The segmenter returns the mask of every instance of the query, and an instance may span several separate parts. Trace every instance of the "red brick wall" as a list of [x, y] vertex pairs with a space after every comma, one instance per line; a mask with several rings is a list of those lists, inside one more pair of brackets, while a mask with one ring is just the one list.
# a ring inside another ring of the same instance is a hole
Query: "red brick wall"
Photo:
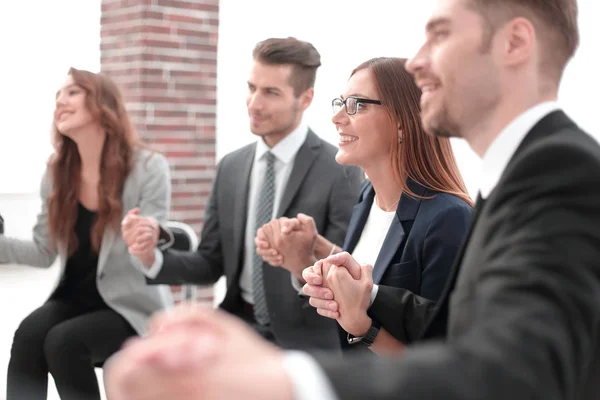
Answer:
[[152, 147], [167, 156], [170, 163], [173, 187], [171, 219], [189, 223], [198, 234], [203, 224], [204, 208], [210, 191], [215, 171], [216, 70], [219, 12], [219, 0], [102, 0], [101, 27], [101, 70], [109, 74], [121, 87], [126, 99], [127, 107], [140, 134]]

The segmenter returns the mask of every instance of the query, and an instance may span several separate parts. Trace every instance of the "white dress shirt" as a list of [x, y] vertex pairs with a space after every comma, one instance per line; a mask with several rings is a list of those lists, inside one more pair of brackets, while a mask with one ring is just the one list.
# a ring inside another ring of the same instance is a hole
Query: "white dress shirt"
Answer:
[[[242, 298], [250, 304], [254, 304], [252, 293], [252, 269], [254, 249], [256, 210], [256, 203], [258, 199], [259, 186], [266, 169], [266, 163], [265, 154], [270, 150], [276, 158], [274, 164], [276, 189], [274, 203], [273, 216], [276, 215], [286, 185], [291, 173], [297, 153], [305, 141], [308, 133], [308, 126], [302, 121], [298, 127], [271, 149], [267, 145], [261, 137], [257, 140], [255, 155], [250, 176], [247, 210], [247, 218], [244, 245], [244, 262], [239, 281]], [[155, 260], [151, 267], [146, 267], [135, 257], [136, 265], [149, 279], [154, 279], [161, 270], [163, 263], [163, 254], [159, 249], [155, 249]]]
[[247, 219], [245, 233], [244, 261], [239, 282], [242, 297], [247, 303], [254, 304], [252, 278], [254, 251], [254, 239], [256, 235], [256, 210], [260, 186], [266, 170], [266, 153], [270, 150], [275, 157], [274, 167], [275, 171], [275, 193], [273, 213], [273, 218], [277, 215], [282, 196], [290, 176], [297, 153], [305, 141], [309, 130], [302, 122], [295, 130], [270, 149], [262, 139], [258, 139], [252, 170], [250, 177], [247, 210]]
[[[483, 171], [480, 192], [484, 199], [488, 197], [498, 183], [508, 163], [527, 134], [537, 122], [550, 113], [560, 108], [556, 102], [545, 102], [532, 107], [515, 119], [503, 129], [489, 147], [483, 157]], [[339, 400], [326, 376], [314, 359], [307, 354], [298, 352], [287, 352], [283, 366], [294, 385], [295, 400], [311, 400], [317, 398], [321, 400]]]

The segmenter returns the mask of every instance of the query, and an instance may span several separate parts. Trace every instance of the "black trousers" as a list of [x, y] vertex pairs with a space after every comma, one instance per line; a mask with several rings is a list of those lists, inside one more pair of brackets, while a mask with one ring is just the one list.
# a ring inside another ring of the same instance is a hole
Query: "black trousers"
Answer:
[[7, 400], [45, 400], [47, 396], [48, 373], [52, 374], [58, 391], [62, 400], [100, 400], [100, 394], [94, 366], [102, 363], [119, 349], [126, 339], [137, 334], [127, 321], [109, 307], [96, 310], [87, 310], [71, 302], [63, 300], [51, 299], [23, 320], [15, 333], [8, 370], [7, 383]]

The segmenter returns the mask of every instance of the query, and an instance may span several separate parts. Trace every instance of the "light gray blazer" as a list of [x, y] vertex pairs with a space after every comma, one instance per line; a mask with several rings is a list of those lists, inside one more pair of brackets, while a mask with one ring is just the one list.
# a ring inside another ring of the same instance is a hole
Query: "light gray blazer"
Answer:
[[[147, 286], [144, 273], [132, 263], [133, 256], [128, 253], [128, 249], [120, 230], [116, 232], [112, 227], [106, 227], [100, 247], [96, 282], [99, 292], [107, 305], [124, 317], [140, 335], [145, 334], [149, 317], [155, 312], [171, 306], [173, 302], [169, 288], [164, 286]], [[139, 207], [143, 216], [152, 216], [162, 224], [167, 220], [170, 207], [171, 191], [169, 168], [167, 161], [162, 155], [139, 149], [135, 154], [134, 166], [125, 182], [122, 196], [123, 208], [123, 216], [132, 208]], [[61, 270], [60, 277], [64, 275], [67, 250], [65, 243], [59, 243], [56, 249], [52, 247], [49, 233], [47, 200], [52, 191], [53, 183], [48, 169], [42, 179], [41, 188], [42, 207], [33, 230], [33, 241], [10, 238], [0, 235], [0, 263], [14, 263], [46, 268], [51, 266], [58, 256]]]

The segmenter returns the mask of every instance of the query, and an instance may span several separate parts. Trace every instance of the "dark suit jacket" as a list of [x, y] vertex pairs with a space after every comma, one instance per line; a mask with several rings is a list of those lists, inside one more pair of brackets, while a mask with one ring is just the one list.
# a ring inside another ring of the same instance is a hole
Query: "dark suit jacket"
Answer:
[[[255, 250], [244, 248], [249, 180], [255, 153], [255, 144], [251, 144], [225, 156], [218, 165], [212, 193], [206, 209], [205, 221], [197, 253], [187, 253], [170, 250], [165, 251], [163, 266], [153, 283], [170, 284], [213, 284], [224, 274], [227, 279], [227, 293], [220, 307], [238, 315], [243, 315], [242, 300], [240, 295], [239, 278], [243, 263], [244, 252]], [[325, 142], [309, 131], [308, 137], [296, 155], [293, 168], [278, 208], [277, 216], [295, 217], [300, 211], [314, 218], [318, 231], [334, 243], [341, 243], [345, 236], [352, 209], [357, 200], [365, 176], [359, 168], [338, 165], [335, 160], [336, 148]], [[304, 296], [300, 296], [292, 286], [290, 273], [282, 268], [274, 268], [264, 263], [263, 268], [265, 292], [271, 319], [271, 328], [277, 340], [284, 348], [339, 348], [336, 323], [318, 315]]]
[[[406, 289], [413, 293], [434, 301], [438, 300], [446, 283], [458, 251], [469, 229], [471, 218], [471, 208], [468, 203], [456, 196], [431, 190], [409, 179], [407, 183], [409, 189], [420, 198], [411, 197], [405, 194], [401, 196], [396, 212], [396, 216], [390, 225], [387, 235], [374, 265], [373, 278], [375, 284]], [[354, 208], [343, 247], [349, 254], [353, 252], [360, 238], [374, 201], [375, 190], [368, 180], [363, 186], [359, 203]], [[391, 330], [402, 320], [396, 311], [378, 301], [369, 312], [370, 316], [380, 322], [385, 321], [383, 327], [387, 328], [388, 321], [394, 321]], [[344, 331], [342, 345], [346, 337]]]
[[[544, 117], [528, 134], [509, 163], [498, 184], [483, 205], [475, 213], [472, 233], [440, 303], [439, 308], [425, 336], [445, 325], [444, 309], [449, 307], [446, 342], [434, 341], [412, 347], [396, 360], [373, 360], [367, 357], [349, 358], [343, 365], [317, 354], [317, 358], [341, 399], [458, 399], [517, 400], [544, 399], [597, 400], [600, 393], [600, 148], [597, 142], [579, 129], [561, 110]], [[384, 296], [389, 305], [406, 314], [426, 314], [436, 309], [408, 292], [397, 288], [394, 295]]]

